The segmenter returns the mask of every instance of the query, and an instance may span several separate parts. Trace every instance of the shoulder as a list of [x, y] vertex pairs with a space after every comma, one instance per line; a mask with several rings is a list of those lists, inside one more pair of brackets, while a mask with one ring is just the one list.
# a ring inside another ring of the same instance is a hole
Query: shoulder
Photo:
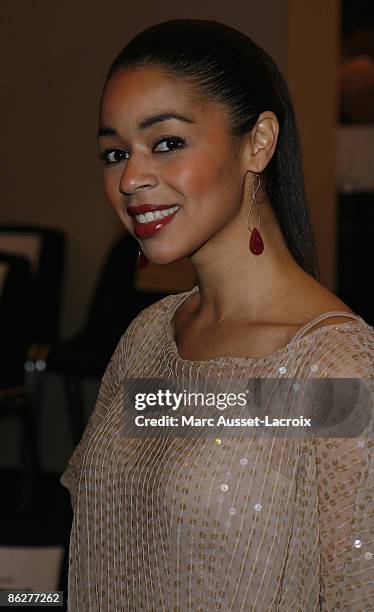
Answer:
[[332, 377], [367, 378], [374, 375], [374, 328], [369, 324], [336, 295], [314, 280], [308, 278], [305, 283], [304, 290], [300, 292], [300, 296], [292, 308], [296, 320], [308, 319], [309, 321], [301, 326], [293, 338], [301, 340], [295, 347], [300, 349], [302, 359], [308, 370], [310, 365], [317, 365], [321, 376]]
[[374, 377], [374, 328], [367, 323], [362, 318], [356, 319], [336, 316], [325, 319], [312, 326], [304, 336], [304, 346], [306, 350], [306, 361], [317, 361], [322, 377], [351, 378], [369, 378]]

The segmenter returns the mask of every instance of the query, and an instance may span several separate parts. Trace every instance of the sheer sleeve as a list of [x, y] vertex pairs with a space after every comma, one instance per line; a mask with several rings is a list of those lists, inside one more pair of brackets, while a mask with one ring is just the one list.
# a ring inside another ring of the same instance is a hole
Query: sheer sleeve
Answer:
[[342, 341], [338, 340], [334, 345], [332, 353], [334, 362], [329, 371], [329, 376], [337, 378], [360, 378], [368, 392], [366, 398], [367, 421], [364, 428], [357, 437], [335, 438], [316, 438], [315, 442], [320, 550], [320, 609], [324, 612], [334, 612], [339, 609], [351, 612], [374, 610], [374, 449], [373, 404], [374, 390], [373, 365], [374, 345], [373, 332], [369, 332], [361, 338], [350, 338], [346, 335]]
[[131, 368], [131, 364], [137, 360], [139, 345], [143, 342], [149, 328], [152, 329], [155, 319], [162, 310], [167, 308], [169, 301], [174, 296], [168, 296], [150, 305], [140, 311], [130, 324], [120, 340], [113, 355], [108, 364], [102, 379], [96, 403], [81, 439], [69, 460], [67, 467], [60, 480], [61, 484], [69, 489], [73, 510], [76, 506], [76, 498], [78, 489], [80, 469], [83, 457], [87, 449], [89, 442], [93, 436], [95, 431], [109, 409], [121, 387], [122, 382]]
[[109, 408], [117, 393], [124, 376], [130, 349], [134, 320], [122, 336], [111, 359], [108, 364], [102, 379], [98, 395], [94, 409], [89, 419], [81, 439], [77, 447], [76, 447], [60, 480], [61, 484], [69, 489], [73, 509], [75, 508], [76, 496], [79, 477], [79, 470], [86, 447], [96, 428]]

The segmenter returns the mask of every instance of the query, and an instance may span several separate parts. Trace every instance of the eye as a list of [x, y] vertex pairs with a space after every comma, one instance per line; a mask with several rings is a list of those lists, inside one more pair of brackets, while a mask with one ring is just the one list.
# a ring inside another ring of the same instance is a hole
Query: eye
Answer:
[[[173, 136], [163, 136], [162, 138], [158, 139], [154, 146], [154, 151], [164, 153], [169, 153], [185, 146], [185, 140], [182, 136], [175, 135]], [[98, 154], [99, 159], [103, 161], [104, 164], [109, 165], [113, 165], [128, 159], [128, 151], [121, 149], [109, 148]]]
[[[185, 144], [185, 139], [180, 136], [164, 136], [156, 142], [154, 150], [157, 152], [167, 153], [180, 148], [184, 148]], [[164, 145], [164, 148], [160, 148], [160, 145]]]
[[107, 149], [104, 151], [99, 153], [98, 158], [108, 165], [115, 164], [127, 159], [127, 152], [121, 149]]

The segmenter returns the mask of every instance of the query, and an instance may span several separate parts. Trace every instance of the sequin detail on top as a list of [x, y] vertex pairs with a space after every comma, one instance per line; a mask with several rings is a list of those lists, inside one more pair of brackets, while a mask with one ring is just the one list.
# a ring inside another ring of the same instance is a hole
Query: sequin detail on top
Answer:
[[[126, 378], [279, 378], [338, 377], [363, 379], [373, 388], [374, 330], [359, 317], [344, 323], [312, 328], [276, 352], [261, 359], [224, 357], [201, 361], [183, 360], [178, 354], [170, 323], [174, 311], [191, 292], [172, 295], [143, 310], [127, 329], [110, 361], [102, 381], [97, 402], [81, 441], [70, 460], [61, 482], [70, 489], [74, 513], [70, 547], [68, 612], [187, 611], [317, 612], [374, 610], [374, 581], [372, 556], [374, 549], [374, 497], [373, 420], [358, 438], [323, 438], [312, 440], [277, 438], [200, 437], [196, 440], [176, 438], [133, 438], [126, 436], [127, 408], [123, 401], [121, 382]], [[303, 395], [299, 385], [292, 391], [297, 399]]]

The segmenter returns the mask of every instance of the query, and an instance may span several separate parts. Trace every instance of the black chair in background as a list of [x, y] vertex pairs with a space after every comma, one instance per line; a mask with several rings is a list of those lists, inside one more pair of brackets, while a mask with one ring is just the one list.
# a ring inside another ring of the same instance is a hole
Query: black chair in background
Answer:
[[26, 306], [29, 302], [32, 283], [30, 265], [26, 258], [0, 252], [0, 362], [1, 366], [0, 391], [0, 417], [10, 416], [19, 418], [22, 426], [19, 462], [21, 467], [20, 472], [19, 488], [15, 505], [18, 509], [23, 510], [28, 507], [31, 499], [31, 492], [34, 480], [39, 474], [40, 467], [35, 412], [35, 405], [31, 400], [24, 385], [23, 376], [25, 358], [30, 340], [30, 330], [31, 316]]
[[[38, 370], [42, 371], [45, 367], [44, 357], [49, 344], [58, 338], [65, 251], [65, 237], [61, 231], [30, 224], [0, 224], [0, 260], [7, 271], [3, 275], [3, 289], [0, 301], [0, 405], [2, 414], [11, 413], [21, 417], [23, 422], [23, 436], [21, 448], [21, 467], [28, 466], [33, 474], [39, 472], [40, 465], [37, 440], [39, 409], [40, 405]], [[26, 477], [25, 482], [30, 490], [32, 479]], [[27, 493], [28, 501], [32, 498]]]
[[58, 340], [61, 309], [61, 303], [65, 262], [65, 236], [62, 231], [52, 228], [31, 224], [0, 224], [0, 250], [9, 254], [21, 256], [27, 258], [30, 264], [31, 276], [30, 292], [27, 302], [22, 306], [27, 308], [27, 317], [29, 322], [28, 337], [28, 347], [24, 365], [18, 375], [23, 378], [31, 400], [35, 405], [35, 414], [40, 404], [40, 389], [38, 371], [45, 369], [45, 357], [48, 351], [48, 346]]
[[0, 362], [0, 390], [23, 386], [24, 363], [31, 338], [31, 314], [28, 308], [31, 294], [31, 270], [29, 261], [24, 257], [0, 252]]
[[84, 408], [82, 382], [84, 378], [97, 379], [101, 378], [121, 336], [132, 320], [143, 308], [164, 297], [165, 293], [139, 291], [135, 289], [136, 270], [138, 251], [138, 244], [131, 235], [126, 232], [114, 245], [105, 262], [94, 293], [83, 328], [75, 337], [53, 345], [47, 358], [47, 371], [62, 375], [64, 382], [68, 413], [74, 445], [79, 442], [86, 423]]
[[370, 325], [374, 325], [374, 298], [371, 288], [373, 258], [374, 230], [374, 192], [339, 193], [338, 206], [338, 271], [337, 294], [344, 301], [358, 314], [366, 320]]
[[39, 347], [50, 344], [58, 339], [61, 308], [61, 302], [65, 261], [65, 236], [62, 231], [32, 224], [0, 224], [0, 250], [9, 254], [17, 255], [25, 257], [29, 260], [31, 269], [32, 285], [30, 297], [27, 306], [31, 318], [30, 339], [32, 345]]

